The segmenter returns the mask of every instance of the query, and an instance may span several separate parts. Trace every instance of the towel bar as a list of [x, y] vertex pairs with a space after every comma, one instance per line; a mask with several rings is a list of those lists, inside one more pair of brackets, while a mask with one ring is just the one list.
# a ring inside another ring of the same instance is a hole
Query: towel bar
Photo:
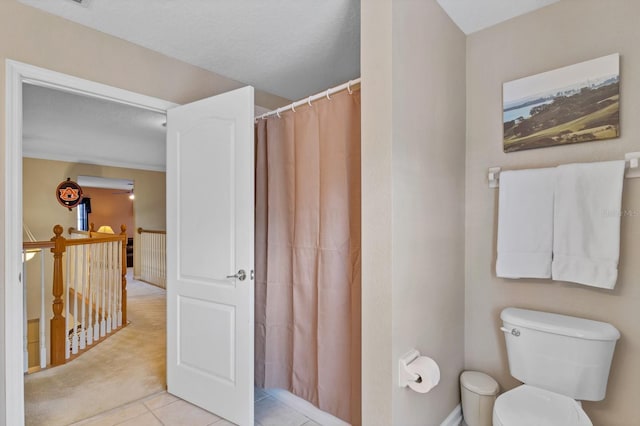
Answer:
[[[640, 152], [625, 153], [625, 178], [640, 178]], [[500, 172], [502, 171], [501, 167], [489, 167], [487, 176], [489, 188], [498, 188], [499, 186]]]

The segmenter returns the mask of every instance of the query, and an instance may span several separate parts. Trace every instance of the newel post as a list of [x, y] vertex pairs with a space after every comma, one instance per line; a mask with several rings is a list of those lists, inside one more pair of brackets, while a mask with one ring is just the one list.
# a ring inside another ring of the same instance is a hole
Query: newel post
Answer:
[[63, 254], [66, 249], [65, 243], [66, 239], [62, 237], [63, 229], [62, 225], [57, 225], [52, 229], [55, 235], [51, 240], [56, 244], [51, 250], [54, 256], [53, 281], [52, 293], [54, 298], [52, 306], [53, 312], [53, 316], [50, 321], [50, 326], [51, 366], [62, 365], [66, 362], [65, 355], [65, 346], [67, 342], [65, 326], [65, 318], [62, 314], [63, 310], [63, 301], [62, 297], [64, 289], [63, 272]]
[[121, 227], [121, 231], [120, 235], [123, 237], [122, 248], [122, 302], [121, 306], [122, 312], [122, 325], [126, 327], [127, 321], [127, 282], [126, 278], [127, 268], [127, 240], [126, 225], [122, 224]]

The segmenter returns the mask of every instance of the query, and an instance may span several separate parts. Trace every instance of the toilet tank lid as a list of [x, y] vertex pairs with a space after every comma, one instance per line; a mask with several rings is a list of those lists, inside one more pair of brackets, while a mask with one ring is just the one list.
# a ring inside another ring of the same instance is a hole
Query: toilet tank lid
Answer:
[[613, 341], [620, 339], [620, 333], [613, 325], [603, 322], [558, 314], [517, 308], [505, 308], [501, 314], [501, 319], [505, 322], [527, 328], [550, 333], [591, 340]]

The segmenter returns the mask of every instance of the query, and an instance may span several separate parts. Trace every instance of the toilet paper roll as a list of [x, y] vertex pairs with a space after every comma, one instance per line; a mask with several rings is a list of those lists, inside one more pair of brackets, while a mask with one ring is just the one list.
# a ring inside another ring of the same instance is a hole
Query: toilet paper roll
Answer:
[[406, 367], [408, 372], [417, 374], [420, 378], [416, 381], [410, 381], [409, 386], [411, 389], [419, 393], [426, 393], [428, 392], [439, 383], [440, 377], [440, 370], [436, 362], [431, 358], [424, 356], [420, 356]]

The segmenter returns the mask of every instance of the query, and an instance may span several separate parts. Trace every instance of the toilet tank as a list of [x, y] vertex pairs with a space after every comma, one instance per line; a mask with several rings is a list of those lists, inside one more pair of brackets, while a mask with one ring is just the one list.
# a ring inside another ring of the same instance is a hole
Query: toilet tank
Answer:
[[598, 401], [605, 397], [608, 378], [615, 345], [620, 336], [619, 330], [607, 323], [557, 314], [516, 308], [505, 308], [501, 314], [511, 375], [526, 384], [545, 389], [579, 400]]

